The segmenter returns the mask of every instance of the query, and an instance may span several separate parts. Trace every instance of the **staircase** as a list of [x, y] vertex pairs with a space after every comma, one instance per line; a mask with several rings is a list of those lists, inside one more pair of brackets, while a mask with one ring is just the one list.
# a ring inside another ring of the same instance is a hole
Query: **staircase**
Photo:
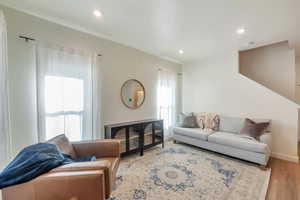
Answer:
[[295, 54], [295, 50], [290, 48], [288, 41], [287, 41], [277, 43], [257, 48], [243, 51], [239, 51], [239, 72], [243, 75], [252, 80], [268, 88], [282, 96], [292, 101], [297, 102], [296, 87], [296, 75]]

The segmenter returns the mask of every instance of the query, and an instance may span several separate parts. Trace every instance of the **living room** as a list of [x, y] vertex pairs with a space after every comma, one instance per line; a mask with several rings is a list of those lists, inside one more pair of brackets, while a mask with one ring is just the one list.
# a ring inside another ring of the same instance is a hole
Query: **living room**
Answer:
[[0, 184], [2, 200], [51, 200], [70, 199], [74, 200], [183, 199], [300, 199], [298, 184], [299, 180], [298, 147], [299, 136], [298, 123], [300, 70], [300, 34], [297, 7], [300, 3], [292, 0], [274, 1], [269, 0], [245, 2], [231, 1], [126, 1], [84, 1], [72, 2], [55, 0], [38, 2], [34, 1], [0, 0], [0, 22], [1, 39], [0, 126], [1, 134]]

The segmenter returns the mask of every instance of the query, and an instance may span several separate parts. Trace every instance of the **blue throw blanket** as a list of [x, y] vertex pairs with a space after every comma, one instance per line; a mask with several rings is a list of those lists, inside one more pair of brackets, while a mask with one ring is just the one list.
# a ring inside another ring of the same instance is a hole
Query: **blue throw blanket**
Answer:
[[53, 169], [62, 165], [68, 164], [74, 162], [90, 161], [95, 160], [94, 156], [87, 157], [73, 160], [71, 157], [60, 152], [56, 146], [56, 145], [45, 143], [40, 143], [24, 148], [16, 157], [3, 171], [0, 175], [0, 189], [10, 186], [23, 183], [31, 180], [37, 177], [42, 174], [46, 173]]

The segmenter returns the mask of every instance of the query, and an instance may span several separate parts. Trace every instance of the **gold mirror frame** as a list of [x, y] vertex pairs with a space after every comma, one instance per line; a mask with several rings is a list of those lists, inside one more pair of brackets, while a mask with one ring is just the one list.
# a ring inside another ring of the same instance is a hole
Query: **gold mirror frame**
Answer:
[[[121, 89], [120, 93], [120, 97], [122, 102], [127, 108], [132, 109], [134, 110], [139, 108], [144, 104], [146, 97], [146, 93], [144, 85], [139, 81], [135, 79], [128, 79], [130, 80], [125, 81], [122, 86]], [[128, 82], [131, 82], [129, 81], [133, 81], [138, 83], [141, 87], [144, 93], [143, 102], [142, 100], [141, 104], [136, 107], [132, 107], [130, 106], [124, 101], [123, 96], [123, 90]]]

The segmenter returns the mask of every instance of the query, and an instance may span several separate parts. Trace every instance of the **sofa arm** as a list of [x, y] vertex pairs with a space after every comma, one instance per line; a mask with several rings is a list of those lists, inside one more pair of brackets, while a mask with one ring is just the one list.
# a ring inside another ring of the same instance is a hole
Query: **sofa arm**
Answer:
[[268, 146], [270, 153], [272, 148], [271, 144], [272, 146], [271, 141], [272, 143], [271, 138], [271, 133], [269, 132], [266, 133], [260, 136], [259, 141], [260, 139], [260, 142], [267, 144], [267, 145]]
[[80, 199], [89, 200], [105, 200], [105, 190], [104, 173], [100, 170], [95, 171], [68, 172], [49, 173], [45, 174], [29, 182], [22, 184], [5, 188], [3, 191], [3, 200], [48, 200], [76, 200]]
[[76, 142], [72, 143], [73, 146], [78, 157], [91, 156], [96, 156], [96, 158], [107, 157], [120, 157], [120, 152], [121, 144], [120, 140], [114, 139], [104, 139], [102, 140], [86, 141]]

